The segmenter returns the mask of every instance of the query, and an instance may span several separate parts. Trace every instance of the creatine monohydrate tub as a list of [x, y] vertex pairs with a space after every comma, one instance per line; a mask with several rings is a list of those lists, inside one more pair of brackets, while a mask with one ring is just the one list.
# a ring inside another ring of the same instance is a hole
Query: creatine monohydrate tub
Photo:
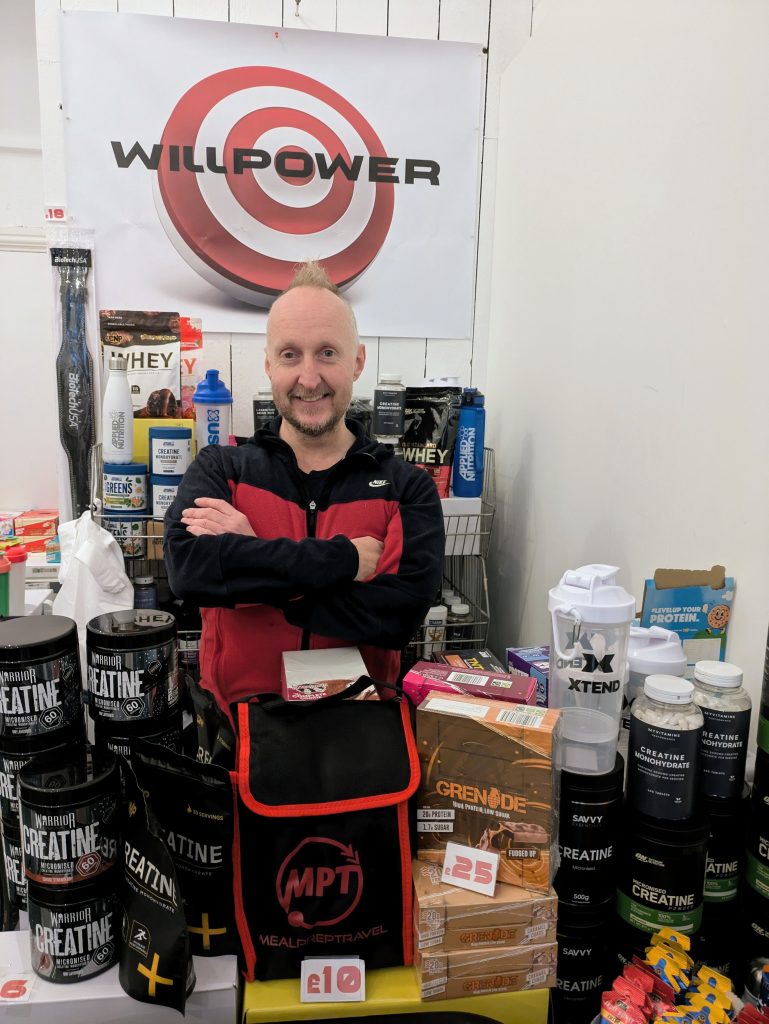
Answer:
[[121, 915], [117, 892], [117, 870], [113, 869], [97, 880], [70, 889], [54, 889], [29, 881], [28, 886], [28, 903], [31, 961], [34, 972], [49, 981], [57, 983], [73, 983], [100, 974], [117, 961]]
[[100, 615], [89, 621], [86, 628], [88, 705], [91, 719], [114, 723], [164, 718], [179, 707], [180, 695], [176, 642], [177, 630], [174, 616], [167, 612], [151, 609], [134, 609]]
[[28, 616], [0, 621], [0, 749], [5, 741], [23, 737], [32, 738], [49, 737], [58, 730], [75, 724], [82, 719], [82, 686], [79, 660], [77, 627], [73, 620], [61, 616]]
[[695, 955], [702, 914], [709, 824], [703, 815], [684, 821], [667, 821], [653, 820], [629, 813], [623, 820], [623, 835], [617, 883], [617, 911], [620, 919], [617, 940], [617, 949], [620, 960], [627, 963], [635, 952], [642, 955], [651, 934], [663, 927], [670, 927], [690, 935]]
[[160, 719], [147, 719], [136, 722], [111, 722], [97, 719], [94, 723], [94, 743], [96, 747], [124, 757], [130, 762], [132, 757], [134, 740], [141, 740], [158, 745], [178, 753], [182, 751], [182, 718], [180, 712], [173, 712], [170, 716]]
[[617, 972], [613, 952], [615, 915], [613, 898], [587, 907], [566, 902], [559, 899], [557, 932], [558, 960], [556, 989], [552, 993], [556, 1024], [586, 1024], [600, 1011], [601, 993], [609, 987]]
[[117, 760], [112, 754], [89, 747], [80, 751], [65, 753], [55, 751], [35, 758], [21, 769], [18, 776], [21, 835], [26, 877], [30, 881], [47, 886], [73, 888], [108, 871], [117, 861], [119, 835], [118, 809], [120, 780]]
[[85, 732], [81, 721], [47, 735], [38, 737], [13, 738], [5, 737], [0, 743], [0, 818], [13, 823], [18, 822], [18, 797], [17, 780], [19, 771], [36, 756], [54, 750], [71, 754], [73, 750], [84, 748]]

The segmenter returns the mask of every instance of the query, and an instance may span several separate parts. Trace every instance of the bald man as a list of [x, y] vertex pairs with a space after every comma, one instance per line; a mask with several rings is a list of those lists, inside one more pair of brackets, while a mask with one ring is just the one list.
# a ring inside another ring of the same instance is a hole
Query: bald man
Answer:
[[202, 606], [201, 679], [223, 707], [250, 694], [279, 690], [282, 651], [358, 645], [371, 677], [393, 683], [399, 674], [400, 652], [423, 620], [441, 583], [444, 542], [442, 509], [433, 481], [423, 470], [395, 459], [391, 448], [368, 440], [354, 421], [345, 419], [354, 384], [365, 364], [365, 347], [359, 340], [353, 311], [319, 265], [312, 263], [301, 266], [288, 290], [275, 301], [268, 317], [265, 365], [279, 417], [239, 448], [209, 446], [201, 450], [185, 476], [166, 518], [165, 558], [173, 594]]

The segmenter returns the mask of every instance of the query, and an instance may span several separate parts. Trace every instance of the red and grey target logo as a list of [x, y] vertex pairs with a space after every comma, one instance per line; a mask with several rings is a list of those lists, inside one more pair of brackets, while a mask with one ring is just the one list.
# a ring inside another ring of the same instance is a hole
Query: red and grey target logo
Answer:
[[359, 855], [351, 846], [329, 838], [311, 837], [305, 839], [289, 853], [281, 865], [276, 879], [277, 900], [284, 911], [291, 926], [310, 930], [317, 927], [329, 927], [337, 924], [349, 916], [359, 903], [362, 894], [364, 881]]
[[297, 263], [310, 258], [321, 260], [329, 276], [341, 289], [351, 284], [371, 265], [385, 242], [393, 219], [396, 185], [439, 184], [440, 166], [436, 161], [389, 156], [375, 129], [354, 105], [330, 87], [301, 73], [275, 67], [253, 66], [222, 70], [193, 85], [178, 101], [157, 144], [111, 142], [118, 168], [142, 165], [154, 173], [155, 201], [160, 220], [178, 252], [193, 269], [223, 291], [253, 304], [266, 305], [289, 284]]

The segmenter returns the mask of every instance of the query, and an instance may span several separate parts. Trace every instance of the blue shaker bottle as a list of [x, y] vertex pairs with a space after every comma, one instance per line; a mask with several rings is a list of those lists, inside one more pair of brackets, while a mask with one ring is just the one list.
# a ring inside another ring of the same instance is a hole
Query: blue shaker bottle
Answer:
[[476, 388], [464, 388], [460, 410], [453, 465], [452, 486], [454, 495], [460, 497], [476, 497], [481, 495], [483, 489], [485, 416], [484, 397]]

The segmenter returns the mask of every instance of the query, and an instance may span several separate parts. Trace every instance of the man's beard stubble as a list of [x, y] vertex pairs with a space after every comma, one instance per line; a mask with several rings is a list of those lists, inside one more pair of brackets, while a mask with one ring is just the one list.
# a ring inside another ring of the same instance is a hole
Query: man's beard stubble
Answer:
[[[310, 437], [320, 437], [334, 430], [338, 424], [345, 416], [345, 410], [332, 412], [327, 420], [319, 423], [307, 424], [298, 419], [293, 413], [291, 406], [291, 395], [286, 402], [280, 401], [275, 402], [277, 410], [283, 419], [301, 434]], [[297, 397], [310, 397], [308, 396], [293, 396]]]

